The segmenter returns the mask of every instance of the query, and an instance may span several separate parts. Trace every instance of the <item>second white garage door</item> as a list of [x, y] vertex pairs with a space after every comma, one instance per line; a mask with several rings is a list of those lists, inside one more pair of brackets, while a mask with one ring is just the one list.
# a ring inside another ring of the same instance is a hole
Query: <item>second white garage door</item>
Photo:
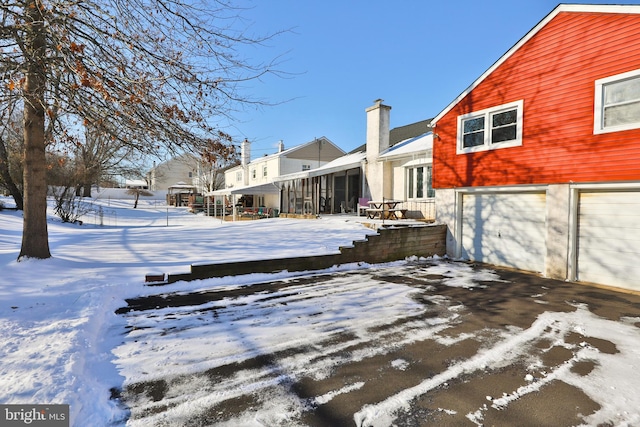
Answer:
[[640, 290], [640, 191], [621, 192], [580, 192], [578, 227], [578, 280], [604, 284], [636, 290]]
[[546, 200], [545, 193], [488, 193], [486, 194], [468, 194], [463, 196], [462, 229], [462, 257], [465, 259], [537, 272], [544, 272], [546, 247]]

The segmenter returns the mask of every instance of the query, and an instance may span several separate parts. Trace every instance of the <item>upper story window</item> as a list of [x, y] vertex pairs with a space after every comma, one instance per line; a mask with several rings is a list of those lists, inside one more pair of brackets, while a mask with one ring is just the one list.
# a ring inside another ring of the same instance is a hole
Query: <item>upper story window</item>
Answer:
[[457, 153], [461, 154], [495, 149], [512, 147], [522, 145], [522, 134], [523, 100], [463, 115], [458, 117], [457, 146]]
[[266, 165], [265, 164], [262, 168], [262, 175], [263, 177], [267, 177], [268, 175], [268, 169]]
[[594, 134], [597, 134], [631, 129], [640, 128], [640, 69], [629, 72], [597, 80], [595, 84]]
[[256, 170], [255, 168], [251, 170], [251, 177], [252, 179], [256, 179]]
[[237, 171], [236, 174], [236, 180], [237, 182], [242, 181], [243, 178], [242, 173], [241, 171]]

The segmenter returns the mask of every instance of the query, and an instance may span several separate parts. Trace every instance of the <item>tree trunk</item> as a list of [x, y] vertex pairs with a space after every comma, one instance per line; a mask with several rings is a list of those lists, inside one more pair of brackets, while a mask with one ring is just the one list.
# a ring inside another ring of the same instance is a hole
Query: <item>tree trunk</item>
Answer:
[[45, 150], [45, 109], [44, 105], [46, 76], [46, 44], [44, 23], [41, 14], [42, 5], [40, 0], [27, 0], [25, 4], [25, 14], [27, 18], [25, 44], [26, 71], [24, 81], [24, 119], [24, 213], [22, 245], [18, 259], [27, 258], [38, 258], [42, 259], [51, 257], [48, 240], [47, 219], [46, 215], [47, 203], [46, 163]]
[[82, 197], [86, 197], [90, 198], [92, 194], [91, 195], [92, 185], [90, 182], [87, 182], [83, 184], [83, 192]]
[[4, 182], [6, 186], [13, 198], [15, 202], [17, 209], [22, 210], [24, 205], [22, 192], [19, 189], [13, 180], [10, 173], [10, 168], [8, 154], [4, 141], [0, 139], [0, 176]]

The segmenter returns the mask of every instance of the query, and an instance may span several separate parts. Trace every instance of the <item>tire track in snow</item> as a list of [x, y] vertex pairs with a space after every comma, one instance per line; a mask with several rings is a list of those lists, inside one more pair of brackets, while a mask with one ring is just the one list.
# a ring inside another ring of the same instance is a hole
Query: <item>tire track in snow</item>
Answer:
[[[206, 408], [283, 383], [292, 383], [304, 377], [323, 378], [339, 365], [386, 353], [408, 343], [433, 338], [459, 316], [436, 303], [429, 307], [413, 300], [412, 295], [420, 289], [375, 279], [373, 274], [364, 274], [354, 283], [354, 277], [337, 277], [318, 285], [308, 284], [285, 287], [276, 292], [260, 293], [233, 300], [235, 305], [215, 310], [216, 317], [210, 316], [206, 322], [195, 321], [209, 306], [159, 310], [157, 319], [135, 312], [126, 315], [139, 329], [129, 334], [139, 342], [126, 344], [117, 350], [124, 365], [128, 354], [140, 357], [140, 342], [149, 342], [158, 350], [167, 355], [168, 361], [150, 360], [157, 371], [130, 373], [127, 377], [130, 384], [142, 381], [167, 380], [177, 386], [194, 374], [219, 369], [266, 355], [272, 363], [260, 368], [238, 371], [226, 378], [218, 378], [217, 383], [201, 384], [199, 392], [187, 399], [177, 396], [158, 402], [138, 402], [140, 412], [163, 409], [157, 419], [188, 412], [186, 408]], [[178, 353], [178, 349], [194, 347], [186, 340], [195, 340], [218, 353], [213, 358], [211, 352], [186, 355]], [[442, 317], [418, 319], [427, 310], [437, 310]], [[215, 301], [210, 306], [221, 307], [221, 301]], [[147, 423], [157, 418], [146, 418]]]

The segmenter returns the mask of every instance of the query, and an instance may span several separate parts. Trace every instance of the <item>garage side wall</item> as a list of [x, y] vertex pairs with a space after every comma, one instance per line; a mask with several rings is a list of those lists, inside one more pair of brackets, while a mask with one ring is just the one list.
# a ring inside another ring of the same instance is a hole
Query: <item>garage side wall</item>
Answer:
[[436, 222], [442, 224], [446, 225], [446, 254], [451, 258], [456, 259], [460, 257], [458, 249], [458, 240], [456, 236], [460, 236], [457, 231], [459, 214], [456, 200], [462, 195], [454, 189], [438, 189], [436, 192]]
[[550, 185], [547, 189], [546, 253], [545, 268], [545, 276], [555, 279], [564, 280], [568, 279], [568, 265], [570, 254], [571, 211], [575, 209], [572, 207], [571, 190], [569, 184], [562, 184], [560, 185]]

